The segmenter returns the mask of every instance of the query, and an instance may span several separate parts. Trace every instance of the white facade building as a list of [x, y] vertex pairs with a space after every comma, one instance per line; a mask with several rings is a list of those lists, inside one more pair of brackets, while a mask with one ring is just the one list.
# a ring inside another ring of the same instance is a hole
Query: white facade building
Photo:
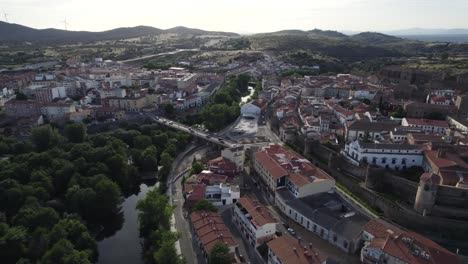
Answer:
[[225, 185], [221, 183], [222, 184], [216, 185], [214, 185], [206, 186], [205, 194], [205, 198], [213, 203], [215, 206], [228, 205], [235, 203], [239, 200], [240, 196], [239, 186], [235, 185]]
[[445, 134], [446, 130], [449, 128], [448, 123], [447, 121], [437, 120], [424, 119], [408, 118], [403, 118], [402, 121], [402, 126], [404, 126], [421, 129], [423, 132], [428, 133], [441, 134]]
[[398, 144], [386, 144], [366, 143], [356, 140], [346, 145], [343, 153], [349, 160], [356, 164], [361, 162], [365, 162], [386, 168], [397, 169], [409, 168], [413, 166], [423, 166], [423, 150], [420, 145]]
[[271, 239], [275, 236], [277, 222], [266, 207], [265, 207], [258, 202], [253, 200], [249, 197], [241, 197], [234, 207], [232, 220], [237, 226], [250, 245], [255, 248], [267, 241]]

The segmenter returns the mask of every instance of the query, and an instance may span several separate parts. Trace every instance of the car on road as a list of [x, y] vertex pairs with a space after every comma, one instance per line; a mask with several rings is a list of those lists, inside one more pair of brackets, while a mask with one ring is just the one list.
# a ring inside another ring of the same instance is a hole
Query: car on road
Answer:
[[296, 232], [291, 228], [289, 228], [287, 229], [289, 233], [293, 236], [297, 235], [296, 234]]
[[277, 237], [282, 236], [282, 232], [278, 230], [278, 231], [275, 232], [276, 236], [279, 236]]

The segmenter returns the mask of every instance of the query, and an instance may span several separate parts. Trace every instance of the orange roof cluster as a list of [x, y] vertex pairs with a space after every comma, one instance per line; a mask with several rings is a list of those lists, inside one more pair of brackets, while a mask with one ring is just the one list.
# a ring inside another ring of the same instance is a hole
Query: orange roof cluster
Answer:
[[372, 248], [377, 248], [390, 255], [404, 262], [417, 264], [421, 263], [428, 264], [426, 263], [437, 264], [451, 263], [456, 264], [461, 263], [457, 256], [453, 253], [444, 248], [433, 241], [425, 237], [413, 232], [407, 232], [394, 225], [382, 219], [373, 219], [368, 222], [364, 228], [365, 231], [373, 235], [374, 239], [370, 242], [369, 247]]
[[255, 153], [255, 158], [266, 167], [267, 170], [271, 173], [272, 177], [276, 179], [287, 175], [297, 185], [301, 186], [309, 182], [312, 182], [318, 180], [327, 180], [331, 178], [322, 170], [300, 155], [280, 145], [272, 145], [259, 152]]
[[194, 211], [190, 216], [193, 227], [198, 238], [202, 244], [205, 252], [209, 254], [215, 245], [219, 243], [223, 244], [229, 247], [237, 247], [238, 245], [234, 240], [232, 235], [228, 228], [224, 223], [221, 217], [218, 213], [206, 211]]
[[280, 261], [284, 264], [318, 264], [322, 262], [320, 255], [312, 248], [307, 246], [301, 245], [300, 240], [297, 239], [290, 236], [281, 236], [267, 243], [269, 248]]
[[277, 222], [268, 209], [260, 203], [256, 201], [249, 197], [241, 197], [238, 202], [248, 213], [252, 218], [251, 222], [256, 226], [262, 226], [266, 224], [275, 223]]
[[422, 264], [432, 263], [433, 264], [443, 264], [447, 263], [456, 264], [461, 263], [460, 259], [453, 253], [442, 247], [433, 241], [413, 232], [407, 232], [395, 237], [389, 235], [381, 249], [386, 253], [407, 263]]

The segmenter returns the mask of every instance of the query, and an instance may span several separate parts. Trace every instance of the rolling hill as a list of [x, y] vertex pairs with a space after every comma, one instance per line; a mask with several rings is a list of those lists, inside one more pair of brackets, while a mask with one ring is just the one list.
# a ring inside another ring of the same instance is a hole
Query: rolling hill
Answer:
[[205, 35], [236, 36], [239, 34], [226, 32], [213, 32], [183, 27], [177, 27], [165, 30], [157, 28], [145, 26], [118, 28], [111, 30], [99, 32], [79, 31], [70, 31], [55, 29], [36, 29], [20, 25], [3, 22], [0, 21], [0, 42], [22, 42], [45, 43], [76, 43], [78, 42], [85, 43], [104, 40], [111, 40], [126, 39], [168, 33], [187, 35]]

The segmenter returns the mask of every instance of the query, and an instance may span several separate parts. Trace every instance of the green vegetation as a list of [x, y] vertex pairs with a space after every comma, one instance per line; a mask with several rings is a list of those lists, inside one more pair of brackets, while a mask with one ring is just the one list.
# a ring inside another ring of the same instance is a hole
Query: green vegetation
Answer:
[[175, 65], [163, 63], [149, 62], [145, 64], [144, 63], [143, 67], [150, 70], [157, 69], [163, 70], [167, 70]]
[[196, 202], [193, 208], [194, 211], [206, 211], [217, 212], [218, 210], [218, 208], [217, 207], [213, 205], [213, 203], [207, 200], [199, 200], [201, 201]]
[[192, 167], [190, 173], [190, 175], [197, 174], [201, 173], [204, 169], [204, 166], [202, 162], [198, 161], [197, 161], [194, 159], [192, 163]]
[[248, 84], [250, 80], [250, 75], [241, 74], [236, 76], [231, 76], [224, 87], [220, 88], [215, 94], [212, 102], [201, 109], [199, 116], [203, 122], [204, 126], [208, 129], [213, 131], [217, 131], [236, 120], [240, 113], [240, 109], [239, 105], [241, 98], [249, 93], [248, 88]]
[[219, 243], [213, 247], [213, 248], [208, 258], [208, 264], [223, 264], [232, 263], [232, 260], [230, 255], [229, 254], [229, 249], [226, 245]]
[[336, 186], [345, 193], [347, 194], [354, 199], [364, 207], [376, 215], [381, 215], [381, 214], [365, 202], [364, 201], [338, 182], [336, 182]]
[[[49, 125], [36, 128], [32, 131], [29, 139], [21, 141], [15, 139], [0, 137], [0, 153], [10, 158], [0, 160], [0, 252], [3, 263], [94, 263], [97, 259], [97, 248], [95, 238], [102, 229], [113, 219], [118, 217], [123, 196], [129, 196], [138, 189], [140, 182], [139, 171], [155, 171], [158, 165], [163, 166], [159, 175], [163, 183], [169, 174], [175, 154], [187, 146], [190, 136], [181, 132], [163, 131], [156, 125], [127, 125], [126, 129], [118, 129], [110, 133], [91, 136], [87, 135], [85, 127], [80, 124], [67, 124], [63, 135]], [[157, 251], [162, 247], [165, 252], [157, 256], [169, 256], [168, 247], [164, 243], [153, 248]], [[165, 185], [161, 184], [160, 190], [165, 191]]]
[[406, 117], [407, 114], [402, 107], [399, 107], [392, 115], [392, 117], [397, 118], [402, 118]]
[[181, 264], [185, 262], [182, 256], [177, 254], [175, 243], [179, 239], [179, 234], [170, 231], [171, 218], [174, 208], [173, 206], [169, 205], [169, 197], [165, 195], [165, 191], [159, 188], [156, 188], [147, 193], [146, 199], [138, 201], [137, 208], [140, 211], [138, 217], [140, 226], [140, 235], [145, 239], [144, 248], [144, 256], [148, 263], [154, 263]]

